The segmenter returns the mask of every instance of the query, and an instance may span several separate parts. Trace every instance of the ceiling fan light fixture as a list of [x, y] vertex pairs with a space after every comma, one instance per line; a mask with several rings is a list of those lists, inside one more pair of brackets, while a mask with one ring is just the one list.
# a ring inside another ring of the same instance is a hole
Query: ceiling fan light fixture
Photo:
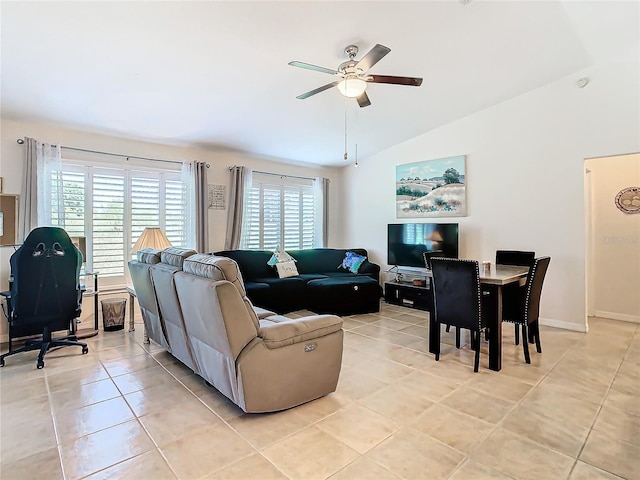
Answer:
[[359, 97], [366, 90], [367, 86], [367, 82], [356, 76], [349, 76], [345, 78], [345, 79], [338, 83], [337, 87], [342, 95], [346, 97], [352, 98]]

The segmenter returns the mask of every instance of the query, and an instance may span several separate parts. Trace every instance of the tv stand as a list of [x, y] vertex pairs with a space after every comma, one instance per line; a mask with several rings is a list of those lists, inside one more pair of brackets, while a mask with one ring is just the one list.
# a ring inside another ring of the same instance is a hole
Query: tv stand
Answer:
[[426, 286], [419, 286], [415, 285], [411, 282], [385, 282], [384, 296], [386, 303], [427, 311], [429, 311], [433, 303], [433, 297], [429, 280], [427, 280]]

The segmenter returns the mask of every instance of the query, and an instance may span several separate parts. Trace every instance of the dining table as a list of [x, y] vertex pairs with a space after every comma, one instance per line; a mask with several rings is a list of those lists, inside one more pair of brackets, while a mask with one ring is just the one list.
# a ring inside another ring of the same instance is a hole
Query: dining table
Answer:
[[[507, 285], [517, 283], [524, 286], [529, 272], [529, 267], [497, 264], [485, 268], [481, 262], [479, 272], [482, 295], [488, 295], [487, 302], [482, 304], [488, 306], [489, 312], [487, 316], [489, 335], [489, 369], [496, 371], [502, 370], [502, 333], [503, 311], [503, 288]], [[440, 340], [440, 328], [435, 319], [435, 310], [433, 298], [433, 288], [430, 288], [429, 300], [426, 305], [429, 313], [429, 352], [435, 354]], [[432, 276], [431, 271], [428, 271], [427, 276]]]

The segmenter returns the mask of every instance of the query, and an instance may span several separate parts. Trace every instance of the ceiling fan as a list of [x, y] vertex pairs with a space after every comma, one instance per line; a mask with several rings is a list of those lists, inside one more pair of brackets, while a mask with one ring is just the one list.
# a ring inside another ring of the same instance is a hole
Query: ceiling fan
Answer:
[[355, 60], [358, 50], [357, 45], [349, 45], [344, 50], [349, 59], [341, 64], [337, 70], [330, 69], [298, 61], [289, 62], [289, 65], [330, 74], [339, 77], [338, 80], [297, 96], [298, 99], [304, 99], [333, 87], [337, 86], [343, 96], [356, 98], [360, 107], [365, 107], [371, 104], [366, 91], [367, 83], [381, 83], [414, 86], [420, 86], [423, 78], [368, 74], [369, 69], [390, 52], [389, 48], [377, 43], [366, 55], [359, 60]]

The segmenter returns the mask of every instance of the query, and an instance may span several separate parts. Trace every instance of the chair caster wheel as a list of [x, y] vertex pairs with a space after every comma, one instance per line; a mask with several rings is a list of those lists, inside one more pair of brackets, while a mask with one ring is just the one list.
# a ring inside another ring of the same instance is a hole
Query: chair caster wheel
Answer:
[[4, 359], [0, 359], [0, 367], [4, 367], [5, 363]]
[[87, 354], [88, 352], [88, 348], [89, 347], [85, 346], [83, 347], [82, 348], [82, 354]]
[[37, 369], [42, 369], [44, 366], [44, 361], [39, 359], [37, 362]]

